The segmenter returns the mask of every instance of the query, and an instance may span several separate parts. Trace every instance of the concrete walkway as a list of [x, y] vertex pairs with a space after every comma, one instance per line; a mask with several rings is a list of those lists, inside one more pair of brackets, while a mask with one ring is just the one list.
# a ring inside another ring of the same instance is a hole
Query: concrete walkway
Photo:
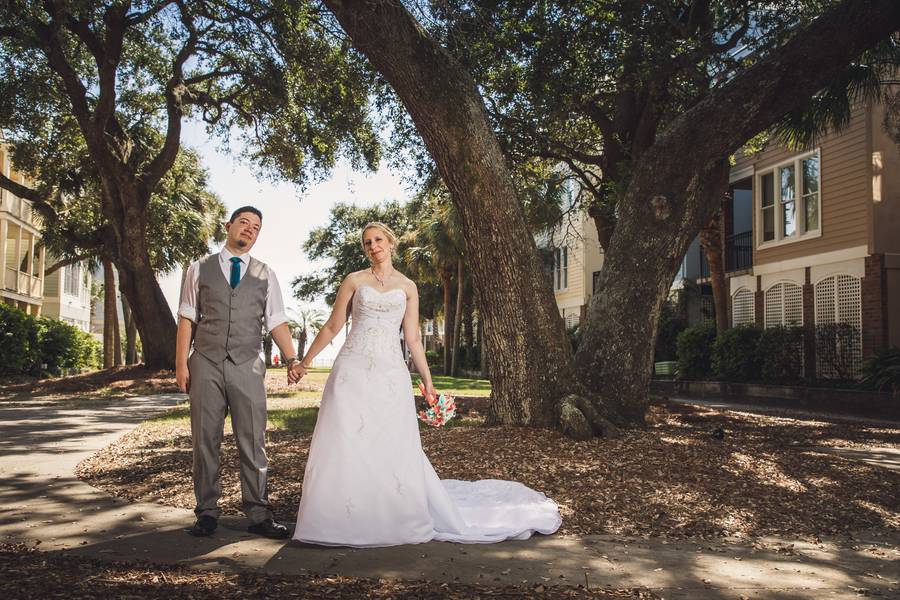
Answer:
[[191, 511], [143, 503], [134, 504], [118, 500], [78, 480], [73, 474], [76, 464], [130, 429], [143, 419], [176, 403], [179, 395], [137, 398], [115, 403], [43, 403], [38, 400], [0, 406], [0, 539], [35, 544], [44, 551], [60, 551], [118, 560], [139, 559], [159, 563], [176, 563], [202, 569], [249, 570], [283, 573], [306, 573], [497, 584], [588, 585], [592, 587], [647, 587], [668, 599], [788, 598], [792, 599], [857, 598], [861, 594], [900, 598], [900, 534], [880, 535], [876, 532], [862, 533], [851, 540], [827, 540], [815, 544], [783, 539], [692, 541], [641, 540], [604, 536], [539, 536], [530, 540], [487, 545], [461, 545], [438, 543], [379, 549], [320, 548], [257, 538], [246, 533], [242, 518], [224, 517], [216, 534], [207, 540], [190, 537], [182, 530], [194, 520]]

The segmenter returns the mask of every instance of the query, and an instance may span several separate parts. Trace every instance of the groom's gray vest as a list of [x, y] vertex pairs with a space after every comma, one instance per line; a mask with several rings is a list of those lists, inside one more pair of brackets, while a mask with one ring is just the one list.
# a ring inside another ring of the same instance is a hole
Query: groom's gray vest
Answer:
[[213, 362], [219, 363], [229, 358], [237, 365], [258, 357], [262, 348], [262, 333], [268, 289], [267, 268], [265, 264], [251, 257], [246, 272], [235, 289], [231, 288], [222, 271], [217, 253], [200, 260], [199, 267], [198, 312], [199, 318], [194, 341], [195, 350]]

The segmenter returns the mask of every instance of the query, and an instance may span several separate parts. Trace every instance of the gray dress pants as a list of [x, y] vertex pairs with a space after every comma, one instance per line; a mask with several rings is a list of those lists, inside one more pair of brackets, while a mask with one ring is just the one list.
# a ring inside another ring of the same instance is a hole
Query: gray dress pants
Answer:
[[193, 478], [196, 503], [195, 513], [199, 516], [219, 517], [218, 501], [221, 495], [221, 485], [219, 480], [220, 450], [226, 413], [230, 411], [233, 430], [239, 453], [243, 510], [252, 524], [273, 517], [267, 494], [267, 458], [265, 450], [265, 433], [267, 417], [265, 383], [265, 364], [260, 357], [238, 365], [226, 358], [223, 363], [214, 363], [196, 351], [189, 357], [190, 387], [189, 391], [193, 448]]

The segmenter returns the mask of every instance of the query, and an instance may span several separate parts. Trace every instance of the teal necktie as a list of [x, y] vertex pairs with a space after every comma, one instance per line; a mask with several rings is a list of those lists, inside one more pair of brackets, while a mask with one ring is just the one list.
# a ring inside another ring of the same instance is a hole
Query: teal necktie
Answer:
[[231, 266], [230, 279], [230, 285], [232, 289], [236, 288], [240, 281], [240, 271], [241, 259], [237, 257], [232, 257], [230, 260], [232, 264]]

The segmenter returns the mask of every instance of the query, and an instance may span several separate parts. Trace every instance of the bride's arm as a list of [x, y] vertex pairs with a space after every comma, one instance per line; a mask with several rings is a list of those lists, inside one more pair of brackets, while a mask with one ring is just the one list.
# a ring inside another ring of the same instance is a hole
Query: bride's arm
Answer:
[[407, 306], [404, 316], [402, 325], [405, 342], [410, 352], [413, 363], [422, 380], [427, 393], [436, 395], [421, 338], [419, 326], [419, 298], [415, 284], [411, 282], [407, 291]]
[[343, 281], [338, 291], [330, 317], [319, 331], [305, 355], [299, 363], [305, 369], [309, 368], [313, 360], [333, 339], [339, 333], [346, 323], [348, 318], [348, 307], [355, 290], [355, 286], [350, 280], [350, 275]]

